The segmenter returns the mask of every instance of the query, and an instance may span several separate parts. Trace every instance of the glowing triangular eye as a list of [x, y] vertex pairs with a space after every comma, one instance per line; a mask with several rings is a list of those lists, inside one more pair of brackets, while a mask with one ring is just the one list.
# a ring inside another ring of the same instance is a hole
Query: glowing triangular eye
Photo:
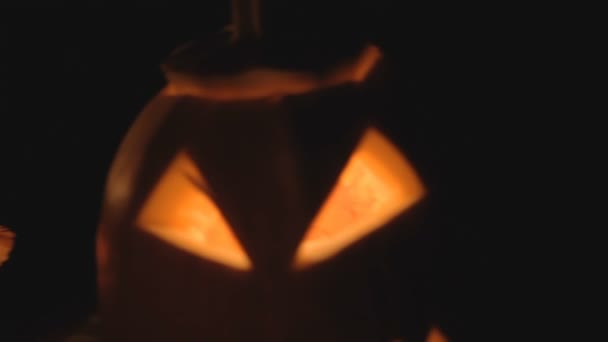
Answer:
[[188, 155], [182, 151], [172, 162], [146, 201], [137, 219], [137, 226], [176, 247], [192, 254], [241, 270], [248, 270], [252, 267], [249, 259], [222, 214], [209, 195], [205, 193], [206, 183], [198, 169]]
[[376, 230], [420, 200], [425, 195], [425, 189], [414, 169], [403, 155], [378, 131], [370, 128], [365, 133], [361, 141], [347, 163], [335, 186], [309, 228], [296, 252], [294, 267], [300, 269], [327, 259], [335, 255], [356, 241]]

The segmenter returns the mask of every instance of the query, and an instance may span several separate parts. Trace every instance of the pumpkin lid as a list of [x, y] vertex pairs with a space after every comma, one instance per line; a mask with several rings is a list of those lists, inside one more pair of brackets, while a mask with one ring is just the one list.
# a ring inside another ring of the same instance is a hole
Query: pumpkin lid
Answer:
[[[199, 96], [219, 100], [232, 100], [262, 98], [298, 94], [347, 83], [358, 83], [364, 81], [381, 59], [382, 54], [379, 48], [371, 44], [361, 44], [356, 48], [340, 50], [325, 46], [315, 45], [314, 40], [302, 43], [301, 47], [286, 43], [287, 48], [281, 52], [275, 43], [267, 41], [247, 42], [232, 44], [225, 33], [206, 43], [198, 42], [190, 43], [176, 50], [162, 67], [169, 84], [168, 89], [170, 93], [174, 94]], [[317, 57], [308, 59], [301, 57], [308, 55]], [[289, 56], [300, 56], [291, 60]]]
[[255, 0], [232, 0], [232, 24], [226, 30], [203, 41], [192, 42], [179, 48], [171, 55], [162, 67], [169, 82], [169, 90], [176, 94], [187, 94], [216, 99], [236, 100], [297, 94], [346, 83], [357, 83], [364, 80], [380, 59], [381, 54], [378, 48], [368, 43], [361, 29], [362, 24], [360, 16], [352, 15], [353, 6], [345, 3], [335, 7], [339, 12], [330, 11], [330, 6], [317, 4], [306, 1], [298, 4], [296, 12], [291, 3]]

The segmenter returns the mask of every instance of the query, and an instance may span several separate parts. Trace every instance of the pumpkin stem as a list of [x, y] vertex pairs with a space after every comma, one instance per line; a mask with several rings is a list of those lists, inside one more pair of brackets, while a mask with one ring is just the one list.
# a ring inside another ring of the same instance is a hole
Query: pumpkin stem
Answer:
[[260, 0], [232, 0], [232, 19], [234, 27], [233, 41], [255, 40], [261, 37], [260, 12]]

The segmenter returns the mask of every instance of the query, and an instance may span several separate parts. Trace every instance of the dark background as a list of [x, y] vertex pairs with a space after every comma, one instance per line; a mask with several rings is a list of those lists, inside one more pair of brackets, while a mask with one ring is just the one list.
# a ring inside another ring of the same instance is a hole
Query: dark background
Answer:
[[[0, 271], [0, 334], [27, 334], [19, 340], [43, 340], [45, 336], [57, 336], [81, 324], [95, 309], [94, 238], [105, 175], [124, 133], [143, 106], [165, 84], [159, 65], [176, 46], [219, 30], [231, 20], [228, 0], [200, 1], [195, 5], [181, 1], [54, 1], [0, 9], [0, 224], [12, 227], [18, 237], [13, 257]], [[505, 248], [513, 238], [512, 224], [526, 207], [515, 202], [521, 197], [519, 181], [527, 170], [517, 166], [523, 156], [516, 148], [530, 122], [534, 111], [527, 101], [536, 78], [522, 70], [535, 60], [531, 48], [535, 43], [514, 34], [521, 20], [503, 20], [501, 8], [425, 7], [386, 0], [364, 2], [315, 2], [292, 1], [269, 12], [278, 17], [304, 13], [312, 19], [297, 22], [301, 33], [339, 30], [363, 33], [381, 47], [394, 63], [394, 77], [399, 80], [392, 94], [401, 115], [391, 118], [393, 130], [415, 135], [420, 154], [427, 154], [419, 168], [441, 190], [445, 206], [429, 276], [430, 317], [454, 340], [505, 340], [523, 317], [504, 319], [506, 307], [512, 306], [522, 280], [507, 276], [516, 266], [503, 252], [513, 253], [514, 247]], [[518, 222], [517, 228], [520, 233], [532, 222]], [[300, 5], [309, 9], [300, 13], [295, 9]]]

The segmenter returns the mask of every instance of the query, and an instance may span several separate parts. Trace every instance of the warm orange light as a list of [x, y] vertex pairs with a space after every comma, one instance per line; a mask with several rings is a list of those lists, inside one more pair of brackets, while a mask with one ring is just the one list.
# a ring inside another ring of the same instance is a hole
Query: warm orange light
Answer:
[[198, 256], [241, 270], [251, 269], [251, 263], [219, 209], [201, 187], [206, 186], [206, 182], [197, 168], [187, 154], [182, 152], [174, 160], [146, 202], [137, 220], [137, 225], [146, 231], [181, 249]]
[[363, 82], [367, 78], [369, 74], [376, 65], [382, 56], [381, 52], [377, 47], [373, 46], [369, 46], [361, 56], [359, 60], [355, 64], [353, 73], [352, 78], [354, 82]]
[[439, 329], [434, 327], [430, 331], [428, 335], [427, 334], [426, 342], [448, 342], [449, 340], [442, 333]]
[[15, 234], [10, 230], [6, 227], [0, 226], [0, 267], [8, 260], [14, 245]]
[[376, 129], [368, 129], [339, 178], [337, 183], [311, 225], [296, 253], [295, 267], [300, 269], [330, 258], [348, 246], [379, 228], [417, 202], [425, 195], [424, 187], [412, 166], [396, 147], [392, 144]]

